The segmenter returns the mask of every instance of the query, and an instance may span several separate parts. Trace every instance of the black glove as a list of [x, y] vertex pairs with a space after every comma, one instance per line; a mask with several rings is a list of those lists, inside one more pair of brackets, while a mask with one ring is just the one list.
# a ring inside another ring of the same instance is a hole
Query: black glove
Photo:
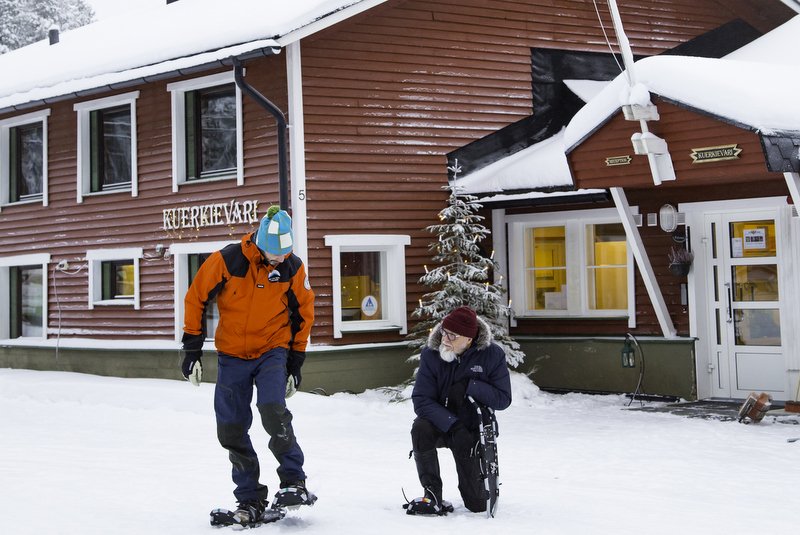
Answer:
[[455, 456], [462, 457], [467, 457], [471, 456], [478, 439], [458, 420], [447, 432], [449, 447]]
[[189, 380], [193, 385], [198, 386], [202, 378], [202, 363], [201, 365], [202, 350], [184, 350], [184, 356], [181, 368], [182, 373], [185, 379]]
[[466, 398], [466, 392], [468, 384], [468, 380], [467, 379], [452, 384], [448, 392], [446, 406], [451, 407], [456, 410], [462, 406], [465, 398]]
[[301, 370], [303, 364], [306, 356], [305, 352], [297, 351], [289, 351], [288, 353], [286, 367], [288, 374], [294, 378], [294, 387], [299, 388], [302, 379]]

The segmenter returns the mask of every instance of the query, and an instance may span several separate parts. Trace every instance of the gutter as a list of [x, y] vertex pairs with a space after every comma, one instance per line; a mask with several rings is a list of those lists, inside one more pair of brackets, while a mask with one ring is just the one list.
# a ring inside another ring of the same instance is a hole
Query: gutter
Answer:
[[[223, 59], [219, 59], [188, 67], [169, 70], [151, 75], [141, 76], [116, 83], [106, 84], [79, 91], [73, 91], [56, 96], [43, 98], [9, 106], [0, 109], [0, 115], [16, 111], [22, 111], [67, 100], [80, 99], [91, 96], [128, 88], [135, 86], [186, 76], [190, 76], [198, 73], [221, 67], [230, 67], [234, 62], [234, 57], [227, 57]], [[275, 46], [267, 46], [237, 55], [236, 58], [242, 61], [279, 54], [281, 49]]]
[[244, 79], [242, 62], [240, 57], [232, 58], [234, 69], [234, 77], [236, 84], [240, 90], [248, 95], [253, 99], [276, 119], [278, 128], [278, 152], [279, 174], [279, 202], [281, 210], [288, 210], [288, 195], [287, 144], [286, 140], [287, 128], [286, 118], [279, 108], [246, 82]]

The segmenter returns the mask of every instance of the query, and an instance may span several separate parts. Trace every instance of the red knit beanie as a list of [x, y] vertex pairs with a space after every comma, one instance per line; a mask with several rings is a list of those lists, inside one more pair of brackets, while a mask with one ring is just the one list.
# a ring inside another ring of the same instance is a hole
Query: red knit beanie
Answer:
[[450, 312], [444, 319], [442, 323], [442, 328], [449, 331], [469, 338], [475, 338], [477, 334], [478, 326], [476, 313], [470, 308], [466, 306], [461, 306]]

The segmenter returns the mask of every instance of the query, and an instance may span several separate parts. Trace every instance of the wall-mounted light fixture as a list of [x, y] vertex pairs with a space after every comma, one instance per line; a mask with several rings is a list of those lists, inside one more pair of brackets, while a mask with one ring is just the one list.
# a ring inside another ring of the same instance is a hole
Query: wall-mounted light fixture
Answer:
[[677, 228], [678, 224], [677, 210], [672, 204], [663, 204], [659, 210], [659, 224], [661, 229], [665, 232], [671, 233]]

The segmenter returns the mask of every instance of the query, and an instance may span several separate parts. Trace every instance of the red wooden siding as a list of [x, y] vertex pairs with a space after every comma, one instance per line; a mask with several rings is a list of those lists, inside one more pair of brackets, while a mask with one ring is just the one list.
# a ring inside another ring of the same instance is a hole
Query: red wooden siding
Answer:
[[[547, 47], [604, 52], [608, 50], [591, 1], [475, 1], [437, 0], [400, 2], [375, 10], [304, 41], [302, 51], [307, 159], [310, 266], [318, 300], [315, 342], [332, 342], [330, 249], [324, 246], [323, 235], [335, 233], [409, 233], [413, 242], [406, 248], [409, 315], [424, 291], [417, 283], [431, 257], [427, 247], [433, 237], [420, 229], [435, 222], [435, 214], [442, 208], [445, 197], [439, 188], [446, 183], [445, 153], [532, 114], [530, 48]], [[737, 18], [750, 2], [669, 1], [655, 2], [624, 2], [619, 2], [627, 33], [637, 54], [656, 54]], [[769, 29], [789, 18], [791, 12], [777, 7], [768, 21], [750, 22]], [[377, 336], [345, 334], [340, 343], [375, 340]], [[613, 28], [607, 11], [601, 10], [607, 32]], [[381, 340], [397, 339], [383, 334]]]
[[[427, 247], [433, 237], [421, 229], [435, 221], [436, 214], [444, 205], [445, 153], [531, 114], [530, 47], [547, 47], [604, 52], [608, 50], [591, 1], [572, 0], [496, 1], [470, 0], [392, 1], [302, 41], [305, 114], [310, 280], [318, 295], [317, 324], [312, 335], [315, 343], [350, 343], [400, 340], [396, 333], [347, 335], [339, 341], [332, 338], [330, 251], [324, 244], [325, 234], [362, 233], [409, 234], [413, 240], [406, 250], [409, 316], [423, 290], [416, 283], [430, 257]], [[177, 194], [171, 191], [171, 116], [167, 81], [137, 86], [141, 93], [137, 102], [139, 197], [124, 192], [88, 197], [76, 204], [76, 116], [72, 100], [55, 103], [48, 121], [50, 207], [33, 204], [4, 207], [0, 213], [0, 246], [5, 256], [49, 251], [54, 264], [64, 258], [77, 267], [89, 248], [143, 247], [148, 257], [156, 244], [182, 241], [236, 239], [250, 228], [211, 227], [182, 233], [166, 233], [161, 229], [163, 208], [256, 198], [265, 206], [277, 201], [276, 129], [273, 118], [246, 96], [244, 107], [245, 186], [236, 188], [232, 181], [183, 185]], [[122, 307], [87, 309], [87, 272], [57, 275], [58, 302], [50, 286], [49, 325], [55, 327], [59, 314], [63, 337], [169, 339], [173, 336], [173, 264], [163, 260], [141, 261], [141, 310]], [[768, 16], [756, 1], [660, 0], [619, 2], [629, 36], [637, 54], [656, 54], [740, 16], [765, 31], [788, 19], [792, 12], [777, 0], [771, 1]], [[246, 80], [281, 108], [287, 109], [285, 55], [248, 62]], [[601, 13], [606, 27], [612, 28], [607, 12]]]
[[[750, 130], [664, 102], [656, 97], [655, 101], [662, 119], [648, 123], [650, 130], [667, 141], [677, 177], [676, 181], [662, 183], [664, 189], [687, 185], [700, 186], [770, 178], [772, 174], [767, 170], [759, 136]], [[630, 140], [632, 133], [642, 131], [637, 121], [628, 121], [619, 113], [567, 155], [573, 172], [573, 179], [577, 188], [632, 187], [645, 187], [653, 182], [646, 156], [634, 156]], [[731, 144], [738, 144], [742, 151], [737, 160], [694, 164], [690, 155], [693, 149]], [[628, 154], [634, 159], [630, 165], [607, 167], [604, 158]]]

